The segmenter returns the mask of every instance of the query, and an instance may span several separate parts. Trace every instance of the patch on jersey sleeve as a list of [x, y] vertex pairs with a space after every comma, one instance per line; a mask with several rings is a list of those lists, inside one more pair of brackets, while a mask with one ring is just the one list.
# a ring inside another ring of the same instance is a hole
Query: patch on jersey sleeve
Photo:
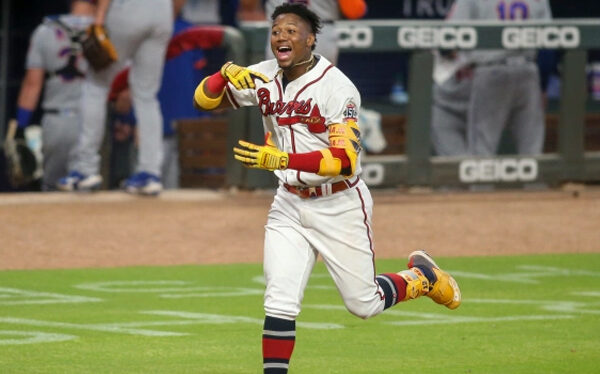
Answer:
[[347, 104], [345, 109], [343, 113], [345, 121], [346, 120], [351, 119], [356, 120], [358, 115], [356, 105], [352, 102], [351, 102]]

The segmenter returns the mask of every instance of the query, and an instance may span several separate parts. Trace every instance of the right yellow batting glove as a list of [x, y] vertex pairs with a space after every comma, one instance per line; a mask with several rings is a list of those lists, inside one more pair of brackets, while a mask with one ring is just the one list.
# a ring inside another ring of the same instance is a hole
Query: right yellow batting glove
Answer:
[[242, 148], [234, 147], [234, 157], [248, 167], [262, 169], [271, 171], [276, 170], [282, 170], [287, 169], [289, 158], [288, 153], [278, 149], [271, 139], [271, 132], [267, 132], [265, 139], [265, 145], [262, 146], [256, 145], [239, 139], [239, 144]]
[[234, 85], [238, 90], [250, 88], [254, 90], [255, 86], [254, 79], [261, 79], [264, 83], [268, 83], [270, 79], [261, 73], [253, 71], [245, 67], [240, 66], [236, 65], [231, 62], [228, 62], [221, 67], [220, 72], [224, 79], [225, 79]]

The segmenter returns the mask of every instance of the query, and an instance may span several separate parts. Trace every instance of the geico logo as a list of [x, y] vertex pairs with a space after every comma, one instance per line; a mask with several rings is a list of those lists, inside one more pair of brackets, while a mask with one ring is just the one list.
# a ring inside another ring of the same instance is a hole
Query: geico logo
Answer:
[[529, 48], [574, 48], [579, 46], [580, 42], [580, 30], [576, 27], [563, 27], [549, 26], [547, 27], [508, 27], [502, 30], [502, 43], [503, 47], [508, 49]]
[[452, 48], [471, 49], [476, 47], [478, 39], [477, 31], [471, 27], [442, 27], [438, 28], [428, 27], [399, 27], [397, 37], [399, 46], [405, 48]]
[[512, 182], [521, 181], [523, 182], [536, 180], [538, 176], [538, 164], [535, 159], [526, 158], [522, 159], [495, 159], [473, 160], [464, 160], [459, 165], [459, 180], [464, 183], [481, 182]]
[[354, 27], [336, 27], [337, 39], [337, 43], [339, 47], [344, 48], [352, 47], [359, 48], [367, 48], [371, 46], [373, 41], [373, 32], [371, 28], [367, 26], [358, 26]]
[[380, 164], [372, 163], [374, 164], [363, 164], [362, 167], [361, 179], [363, 179], [367, 185], [372, 186], [377, 186], [383, 184], [385, 177], [385, 173], [384, 166]]

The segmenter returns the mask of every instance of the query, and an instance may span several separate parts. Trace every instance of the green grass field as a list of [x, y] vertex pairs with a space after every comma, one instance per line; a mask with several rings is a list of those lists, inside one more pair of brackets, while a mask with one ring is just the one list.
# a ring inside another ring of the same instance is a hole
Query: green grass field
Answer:
[[[298, 323], [296, 344], [289, 373], [486, 373], [600, 373], [600, 254], [573, 254], [505, 257], [437, 258], [439, 265], [455, 274], [463, 293], [463, 305], [455, 311], [448, 310], [425, 298], [399, 305], [370, 320], [360, 320], [346, 311], [323, 265], [318, 263], [309, 284]], [[258, 264], [243, 265], [159, 267], [23, 271], [0, 271], [0, 373], [261, 373], [262, 291], [262, 267]], [[377, 272], [399, 271], [404, 267], [405, 260], [378, 260]]]

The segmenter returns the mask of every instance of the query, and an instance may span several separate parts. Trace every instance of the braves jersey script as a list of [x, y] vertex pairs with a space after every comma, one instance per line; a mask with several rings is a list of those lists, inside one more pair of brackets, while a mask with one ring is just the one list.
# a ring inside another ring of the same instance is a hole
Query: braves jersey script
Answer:
[[[457, 0], [447, 19], [454, 20], [488, 20], [511, 21], [534, 20], [550, 20], [552, 16], [548, 0]], [[535, 55], [535, 51], [509, 50], [489, 50], [485, 51], [476, 51], [470, 52], [472, 62], [485, 64], [490, 63], [514, 56], [524, 56], [533, 61]]]
[[[227, 95], [234, 108], [245, 106], [258, 106], [262, 114], [265, 130], [272, 132], [274, 141], [280, 150], [290, 153], [307, 153], [330, 147], [327, 128], [330, 124], [343, 123], [349, 119], [356, 120], [361, 103], [360, 94], [352, 82], [328, 60], [321, 56], [315, 66], [305, 74], [285, 85], [282, 79], [283, 75], [275, 59], [262, 62], [247, 68], [261, 73], [272, 79], [267, 84], [255, 79], [256, 89], [236, 90], [230, 82], [227, 87]], [[279, 180], [290, 185], [301, 186], [316, 186], [343, 180], [344, 176], [326, 177], [311, 173], [288, 169], [274, 171]], [[361, 173], [360, 152], [356, 165], [355, 176]]]
[[[48, 17], [35, 29], [31, 39], [26, 59], [26, 69], [42, 69], [49, 73], [45, 83], [42, 107], [46, 109], [78, 109], [81, 85], [85, 73], [88, 67], [87, 61], [83, 58], [79, 44], [72, 42], [68, 31], [57, 22], [55, 18]], [[56, 19], [76, 33], [82, 33], [92, 22], [94, 18], [90, 17], [68, 15], [61, 15]], [[68, 66], [70, 58], [73, 58], [73, 70], [62, 69]]]

